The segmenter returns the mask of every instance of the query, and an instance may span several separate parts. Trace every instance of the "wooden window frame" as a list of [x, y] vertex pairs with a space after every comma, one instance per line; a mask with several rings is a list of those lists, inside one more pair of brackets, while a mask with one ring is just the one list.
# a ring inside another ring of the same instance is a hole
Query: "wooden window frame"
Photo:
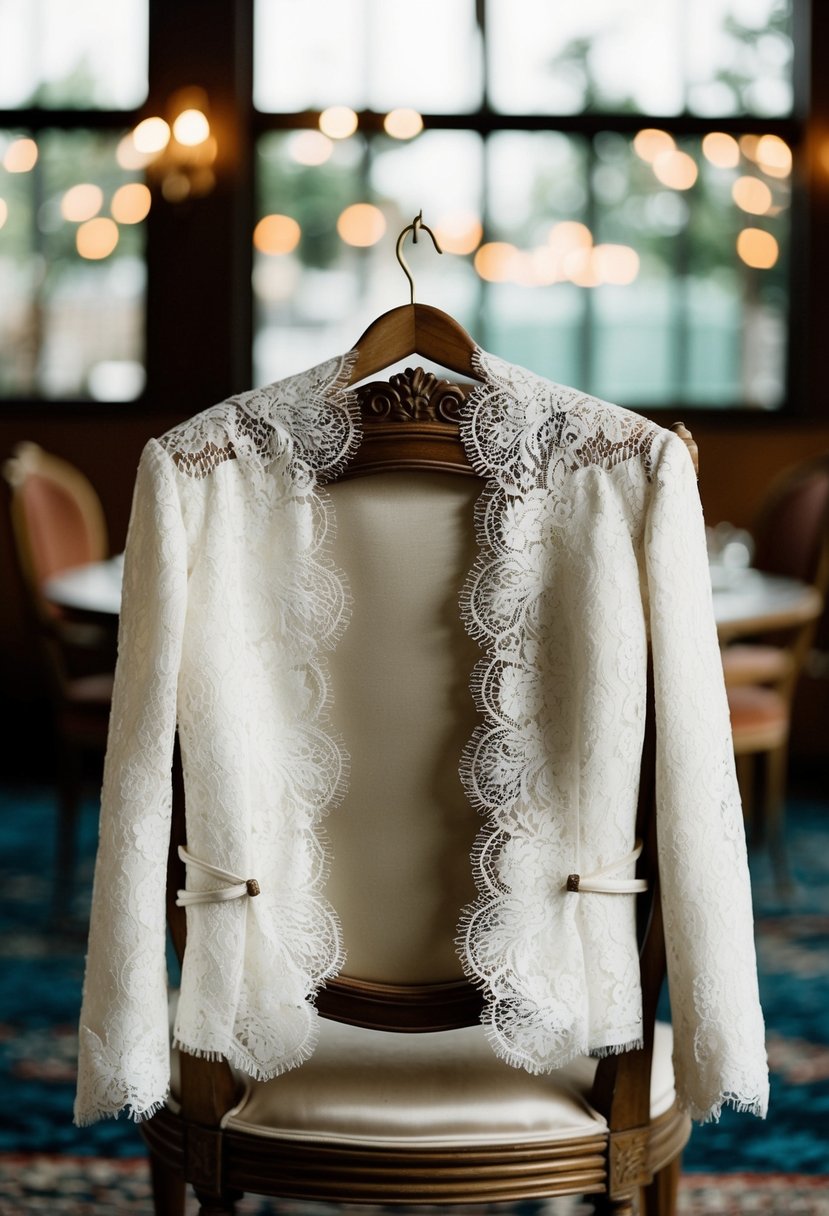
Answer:
[[[198, 85], [206, 88], [220, 150], [215, 191], [203, 198], [173, 205], [156, 198], [147, 221], [146, 390], [134, 403], [5, 398], [0, 404], [0, 412], [27, 410], [41, 417], [132, 415], [169, 408], [180, 418], [251, 385], [253, 322], [251, 235], [255, 218], [254, 153], [257, 139], [266, 132], [318, 126], [318, 110], [286, 115], [256, 111], [253, 105], [253, 0], [213, 0], [208, 23], [202, 0], [149, 0], [149, 97], [140, 110], [0, 110], [0, 126], [37, 132], [47, 129], [124, 130], [144, 116], [164, 109], [166, 99], [181, 86]], [[829, 233], [829, 71], [829, 17], [829, 7], [812, 0], [794, 0], [795, 106], [791, 118], [773, 120], [748, 117], [716, 120], [717, 131], [779, 133], [796, 151], [797, 174], [794, 181], [787, 389], [782, 407], [772, 412], [734, 406], [711, 409], [666, 402], [664, 409], [642, 411], [659, 418], [687, 410], [697, 419], [775, 426], [776, 421], [826, 421], [829, 408], [818, 391], [824, 335], [829, 329]], [[643, 115], [596, 113], [563, 116], [503, 115], [485, 103], [473, 113], [424, 115], [427, 129], [475, 131], [483, 137], [500, 130], [565, 132], [589, 136], [607, 130], [631, 134], [642, 127]], [[712, 128], [712, 121], [685, 114], [656, 120], [679, 136], [703, 134]], [[360, 130], [368, 136], [381, 132], [383, 115], [367, 110], [360, 114]], [[477, 0], [478, 21], [483, 22], [484, 4]]]

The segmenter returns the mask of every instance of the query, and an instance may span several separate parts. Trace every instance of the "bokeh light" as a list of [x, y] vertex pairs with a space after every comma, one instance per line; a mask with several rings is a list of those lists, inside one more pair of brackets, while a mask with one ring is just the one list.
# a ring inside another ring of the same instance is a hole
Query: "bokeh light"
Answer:
[[357, 247], [368, 247], [377, 243], [386, 232], [386, 220], [381, 210], [370, 204], [359, 203], [349, 206], [342, 212], [337, 221], [337, 230], [342, 240], [349, 245]]
[[737, 239], [737, 252], [742, 261], [752, 268], [763, 269], [769, 269], [775, 265], [779, 256], [779, 248], [778, 243], [772, 235], [759, 228], [747, 228], [741, 231]]
[[80, 183], [67, 190], [62, 197], [60, 206], [61, 214], [66, 221], [73, 222], [81, 222], [89, 220], [98, 214], [103, 203], [103, 192], [99, 186], [89, 183]]
[[134, 224], [142, 222], [149, 212], [151, 204], [151, 192], [143, 183], [127, 183], [116, 190], [112, 200], [110, 209], [113, 218], [120, 224]]
[[79, 256], [91, 260], [100, 260], [110, 255], [117, 246], [119, 238], [118, 226], [112, 219], [99, 217], [81, 224], [76, 233], [76, 245]]
[[270, 256], [287, 254], [293, 251], [299, 243], [301, 232], [300, 224], [290, 216], [274, 213], [263, 217], [256, 225], [253, 235], [254, 246], [262, 253]]

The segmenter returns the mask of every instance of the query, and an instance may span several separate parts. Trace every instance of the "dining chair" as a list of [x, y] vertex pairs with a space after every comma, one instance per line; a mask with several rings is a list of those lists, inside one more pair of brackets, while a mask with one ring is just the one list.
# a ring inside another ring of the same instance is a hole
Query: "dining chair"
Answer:
[[[797, 684], [820, 625], [818, 616], [790, 628], [764, 637], [732, 643], [723, 649], [723, 665], [731, 716], [732, 730], [744, 805], [757, 841], [767, 835], [778, 882], [784, 886], [789, 882], [784, 839], [784, 813], [793, 702]], [[755, 567], [767, 573], [793, 578], [816, 587], [825, 601], [829, 588], [829, 452], [785, 470], [769, 487], [753, 529]]]
[[77, 467], [31, 442], [20, 442], [2, 468], [9, 491], [10, 520], [20, 584], [29, 620], [40, 646], [52, 714], [59, 809], [55, 867], [54, 901], [56, 915], [63, 916], [71, 899], [75, 865], [77, 821], [85, 766], [91, 757], [99, 764], [105, 753], [115, 657], [113, 632], [98, 625], [73, 619], [48, 600], [43, 591], [45, 580], [63, 570], [107, 557], [107, 529], [102, 505], [93, 486]]
[[[474, 557], [472, 518], [481, 487], [477, 478], [430, 471], [429, 436], [413, 441], [407, 469], [398, 442], [379, 434], [374, 467], [353, 462], [348, 479], [329, 485], [338, 517], [335, 557], [352, 586], [355, 609], [348, 629], [328, 662], [335, 696], [331, 726], [342, 734], [352, 756], [349, 795], [327, 824], [332, 857], [326, 894], [339, 910], [347, 959], [344, 971], [317, 994], [321, 1025], [319, 1047], [301, 1067], [265, 1083], [235, 1072], [228, 1063], [174, 1052], [172, 1092], [166, 1106], [139, 1126], [150, 1151], [156, 1216], [182, 1216], [186, 1183], [193, 1185], [204, 1216], [228, 1216], [244, 1192], [294, 1199], [367, 1204], [447, 1204], [516, 1201], [586, 1193], [614, 1216], [631, 1216], [638, 1195], [648, 1216], [674, 1213], [682, 1152], [691, 1124], [675, 1103], [670, 1027], [655, 1020], [665, 961], [654, 829], [653, 714], [648, 721], [636, 835], [645, 841], [638, 874], [648, 878], [648, 893], [639, 896], [645, 1046], [598, 1060], [584, 1056], [553, 1075], [532, 1075], [498, 1060], [485, 1038], [480, 991], [463, 974], [456, 948], [458, 910], [474, 898], [469, 860], [480, 824], [457, 779], [457, 758], [478, 720], [467, 676], [480, 654], [456, 615], [457, 591]], [[180, 780], [174, 787], [167, 898], [168, 925], [180, 961], [186, 952], [185, 910], [174, 901], [186, 878], [177, 848], [186, 841]], [[451, 464], [435, 442], [443, 471]]]

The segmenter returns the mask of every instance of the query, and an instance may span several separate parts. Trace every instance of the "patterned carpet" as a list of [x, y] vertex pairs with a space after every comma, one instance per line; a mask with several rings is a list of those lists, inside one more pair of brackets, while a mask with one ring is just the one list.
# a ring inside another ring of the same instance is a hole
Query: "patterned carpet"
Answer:
[[[82, 822], [82, 867], [72, 915], [56, 927], [49, 919], [54, 808], [48, 789], [0, 791], [0, 1093], [0, 1216], [31, 1212], [68, 1216], [150, 1213], [149, 1184], [141, 1143], [134, 1125], [122, 1119], [76, 1130], [71, 1123], [78, 1010], [97, 811], [91, 799]], [[784, 899], [775, 891], [766, 857], [759, 854], [753, 863], [758, 948], [772, 1075], [771, 1111], [766, 1123], [728, 1111], [719, 1124], [695, 1129], [685, 1155], [681, 1211], [686, 1216], [728, 1216], [746, 1213], [782, 1216], [829, 1216], [829, 806], [813, 800], [793, 800], [788, 819], [794, 890]], [[579, 1216], [588, 1209], [576, 1200], [486, 1208], [490, 1216]], [[323, 1204], [269, 1203], [252, 1198], [239, 1205], [240, 1216], [278, 1211], [283, 1216], [335, 1216], [341, 1210]], [[346, 1216], [358, 1216], [360, 1209], [348, 1208]]]

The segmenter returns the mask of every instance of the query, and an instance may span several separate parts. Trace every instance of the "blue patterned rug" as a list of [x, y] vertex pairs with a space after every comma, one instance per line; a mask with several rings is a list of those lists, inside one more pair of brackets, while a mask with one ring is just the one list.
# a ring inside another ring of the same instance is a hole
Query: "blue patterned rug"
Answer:
[[[134, 1125], [123, 1119], [76, 1130], [71, 1123], [78, 1013], [97, 815], [91, 798], [82, 821], [82, 861], [72, 917], [56, 928], [49, 920], [55, 807], [49, 789], [0, 791], [0, 1084], [4, 1098], [0, 1108], [0, 1215], [24, 1212], [70, 1215], [150, 1212], [148, 1181], [141, 1142]], [[695, 1128], [684, 1158], [683, 1214], [777, 1213], [795, 1216], [829, 1216], [829, 805], [795, 799], [789, 810], [789, 836], [794, 888], [784, 900], [776, 892], [766, 858], [758, 854], [753, 863], [757, 939], [772, 1078], [771, 1114], [765, 1123], [727, 1111], [719, 1124]], [[330, 1216], [337, 1208], [283, 1203], [271, 1208], [252, 1198], [239, 1213], [278, 1211], [290, 1216]], [[555, 1205], [522, 1205], [509, 1211], [578, 1213], [583, 1209], [575, 1202]]]

